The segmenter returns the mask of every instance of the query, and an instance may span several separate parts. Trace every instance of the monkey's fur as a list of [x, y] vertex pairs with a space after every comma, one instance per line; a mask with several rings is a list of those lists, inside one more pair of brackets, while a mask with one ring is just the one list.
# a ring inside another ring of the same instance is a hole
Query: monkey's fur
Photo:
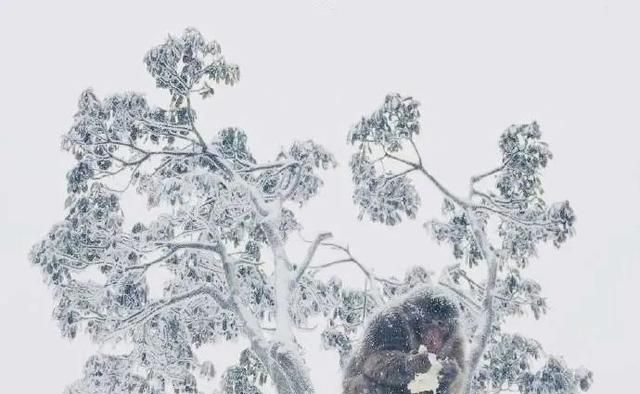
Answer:
[[376, 314], [366, 328], [360, 347], [356, 350], [345, 368], [343, 387], [343, 394], [411, 394], [407, 386], [414, 378], [417, 373], [426, 373], [431, 366], [426, 352], [417, 353], [421, 344], [427, 346], [429, 353], [433, 351], [426, 342], [435, 335], [442, 335], [436, 352], [438, 359], [443, 365], [439, 386], [435, 394], [459, 394], [462, 388], [461, 376], [465, 365], [465, 352], [464, 341], [459, 328], [459, 310], [455, 303], [443, 289], [430, 285], [414, 289]]

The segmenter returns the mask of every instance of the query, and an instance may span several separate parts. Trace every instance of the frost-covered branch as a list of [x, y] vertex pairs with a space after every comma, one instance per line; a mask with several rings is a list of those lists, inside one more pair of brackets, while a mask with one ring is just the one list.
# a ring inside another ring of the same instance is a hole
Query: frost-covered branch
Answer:
[[174, 253], [180, 248], [173, 247], [169, 247], [169, 252], [153, 260], [146, 263], [134, 265], [127, 266], [124, 270], [131, 271], [136, 270], [140, 270], [145, 271], [150, 267], [164, 261], [168, 258], [174, 255]]
[[480, 320], [473, 339], [467, 366], [466, 375], [462, 378], [465, 386], [464, 393], [470, 393], [474, 377], [491, 336], [491, 331], [495, 322], [494, 297], [494, 290], [496, 285], [499, 262], [491, 244], [488, 239], [484, 229], [475, 216], [473, 212], [466, 211], [470, 221], [470, 227], [473, 237], [481, 252], [487, 264], [487, 277], [482, 304], [483, 308], [483, 315]]
[[508, 161], [504, 163], [504, 164], [493, 169], [477, 175], [471, 177], [471, 186], [473, 187], [474, 184], [479, 182], [486, 178], [490, 177], [497, 174], [502, 171], [507, 167], [508, 163]]
[[230, 298], [229, 300], [233, 310], [240, 316], [243, 321], [243, 326], [247, 333], [251, 341], [264, 341], [264, 337], [260, 329], [259, 323], [255, 316], [248, 310], [244, 304], [240, 293], [242, 286], [238, 283], [238, 279], [236, 275], [236, 270], [232, 262], [227, 255], [226, 251], [222, 245], [219, 244], [218, 251], [223, 267], [226, 280], [229, 286]]
[[323, 241], [331, 237], [333, 235], [330, 233], [321, 233], [313, 240], [311, 245], [308, 249], [307, 254], [305, 258], [299, 266], [295, 272], [293, 281], [292, 285], [299, 282], [305, 272], [311, 263], [314, 256], [318, 248]]
[[207, 145], [200, 133], [197, 129], [195, 125], [194, 116], [194, 112], [191, 105], [191, 99], [190, 95], [186, 95], [186, 104], [187, 114], [189, 121], [190, 126], [190, 130], [196, 137], [200, 146], [205, 153], [207, 150]]
[[[453, 193], [447, 188], [434, 176], [423, 166], [422, 159], [417, 163], [412, 162], [385, 152], [385, 156], [391, 159], [404, 164], [410, 167], [410, 169], [403, 172], [401, 172], [393, 176], [402, 176], [407, 174], [412, 171], [418, 171], [424, 175], [432, 184], [448, 198], [455, 202], [463, 208], [468, 208], [471, 204]], [[412, 138], [409, 138], [409, 142], [414, 146], [416, 145]]]
[[229, 306], [228, 300], [220, 295], [216, 290], [208, 286], [204, 286], [194, 290], [173, 296], [162, 300], [148, 306], [144, 309], [133, 314], [119, 321], [118, 320], [117, 329], [111, 334], [116, 334], [127, 329], [145, 322], [161, 313], [164, 310], [183, 302], [189, 301], [199, 296], [206, 295], [211, 297], [222, 307], [228, 308]]
[[315, 270], [319, 270], [330, 267], [337, 264], [350, 263], [354, 264], [365, 276], [367, 278], [369, 289], [377, 302], [380, 304], [383, 298], [375, 282], [385, 283], [394, 285], [398, 284], [388, 279], [376, 276], [371, 269], [367, 267], [357, 259], [353, 255], [350, 250], [349, 247], [334, 243], [326, 242], [321, 242], [320, 245], [327, 246], [331, 248], [342, 252], [346, 254], [346, 258], [336, 260], [331, 262], [316, 265], [309, 267]]

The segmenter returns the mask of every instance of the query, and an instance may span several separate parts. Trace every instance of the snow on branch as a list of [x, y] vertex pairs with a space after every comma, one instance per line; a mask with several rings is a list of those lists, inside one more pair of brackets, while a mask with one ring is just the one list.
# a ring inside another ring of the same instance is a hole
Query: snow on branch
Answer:
[[331, 233], [320, 233], [314, 240], [308, 250], [307, 254], [305, 258], [295, 272], [293, 281], [292, 285], [298, 282], [301, 278], [309, 266], [320, 244], [325, 240], [333, 236]]

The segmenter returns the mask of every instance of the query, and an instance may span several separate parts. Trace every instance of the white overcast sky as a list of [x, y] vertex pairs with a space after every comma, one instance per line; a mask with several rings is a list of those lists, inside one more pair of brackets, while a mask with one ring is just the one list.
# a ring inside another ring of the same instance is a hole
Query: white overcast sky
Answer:
[[[209, 134], [226, 125], [243, 127], [257, 156], [267, 158], [292, 140], [314, 138], [334, 152], [343, 165], [325, 177], [327, 186], [304, 213], [308, 235], [327, 229], [382, 275], [398, 274], [414, 263], [437, 269], [452, 259], [446, 248], [436, 246], [424, 233], [420, 224], [439, 212], [440, 196], [430, 185], [420, 184], [424, 202], [419, 220], [393, 228], [357, 222], [351, 200], [345, 133], [360, 116], [375, 109], [388, 91], [411, 95], [422, 101], [423, 133], [418, 141], [428, 165], [443, 182], [463, 194], [470, 175], [492, 167], [498, 158], [496, 140], [503, 129], [513, 123], [537, 120], [556, 157], [544, 175], [549, 200], [570, 199], [578, 215], [577, 235], [560, 250], [544, 249], [528, 274], [542, 282], [551, 310], [542, 321], [521, 321], [516, 328], [537, 337], [551, 353], [563, 355], [570, 365], [585, 365], [595, 371], [594, 394], [631, 393], [637, 388], [640, 276], [640, 159], [638, 154], [640, 94], [640, 4], [636, 1], [573, 1], [393, 2], [317, 0], [247, 2], [131, 1], [88, 2], [0, 0], [0, 180], [0, 245], [2, 269], [0, 276], [0, 393], [58, 393], [78, 375], [92, 349], [85, 338], [70, 342], [61, 338], [51, 317], [52, 301], [38, 271], [27, 262], [27, 252], [63, 214], [65, 177], [72, 159], [59, 149], [60, 137], [69, 127], [79, 93], [89, 85], [101, 96], [126, 90], [149, 92], [149, 97], [164, 105], [142, 63], [144, 51], [187, 26], [197, 27], [208, 37], [219, 41], [228, 59], [241, 65], [241, 82], [237, 87], [221, 90], [214, 99], [199, 107]], [[312, 360], [315, 372], [327, 366]], [[319, 383], [319, 394], [333, 392]]]

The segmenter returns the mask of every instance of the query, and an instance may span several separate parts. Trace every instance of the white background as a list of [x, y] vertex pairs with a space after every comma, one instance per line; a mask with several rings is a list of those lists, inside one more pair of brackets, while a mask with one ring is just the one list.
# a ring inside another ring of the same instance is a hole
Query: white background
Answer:
[[[564, 355], [569, 365], [586, 365], [596, 373], [592, 394], [634, 393], [638, 369], [637, 352], [640, 238], [640, 159], [638, 153], [638, 111], [640, 107], [639, 6], [633, 1], [386, 2], [344, 2], [331, 0], [221, 4], [213, 1], [81, 2], [0, 0], [0, 264], [0, 391], [4, 393], [60, 393], [66, 384], [79, 377], [84, 360], [93, 350], [84, 337], [72, 342], [62, 339], [51, 317], [52, 301], [38, 271], [27, 262], [28, 251], [64, 213], [65, 175], [72, 158], [59, 149], [61, 135], [69, 128], [79, 92], [91, 85], [100, 96], [127, 90], [147, 92], [161, 106], [167, 97], [156, 93], [142, 62], [144, 51], [187, 26], [197, 27], [208, 37], [219, 41], [228, 59], [241, 65], [241, 84], [231, 89], [220, 89], [216, 97], [199, 108], [209, 136], [223, 126], [240, 126], [247, 131], [255, 154], [265, 160], [293, 139], [313, 138], [334, 152], [343, 165], [325, 176], [327, 185], [318, 199], [307, 206], [304, 217], [309, 238], [320, 230], [332, 230], [337, 240], [350, 243], [355, 254], [382, 275], [401, 274], [414, 263], [436, 270], [451, 259], [448, 248], [435, 245], [425, 234], [420, 224], [440, 212], [440, 196], [432, 186], [420, 182], [424, 204], [419, 219], [394, 228], [357, 222], [352, 204], [345, 133], [359, 117], [374, 110], [389, 91], [412, 95], [422, 102], [423, 132], [418, 142], [428, 166], [450, 188], [464, 194], [470, 175], [497, 165], [497, 137], [510, 124], [538, 120], [556, 157], [544, 175], [549, 200], [570, 199], [578, 215], [577, 235], [560, 250], [544, 249], [528, 273], [542, 283], [551, 308], [544, 320], [518, 322], [514, 327], [539, 339], [550, 353]], [[333, 393], [326, 382], [337, 381], [336, 370], [321, 360], [334, 359], [315, 350], [309, 361], [321, 393]]]

